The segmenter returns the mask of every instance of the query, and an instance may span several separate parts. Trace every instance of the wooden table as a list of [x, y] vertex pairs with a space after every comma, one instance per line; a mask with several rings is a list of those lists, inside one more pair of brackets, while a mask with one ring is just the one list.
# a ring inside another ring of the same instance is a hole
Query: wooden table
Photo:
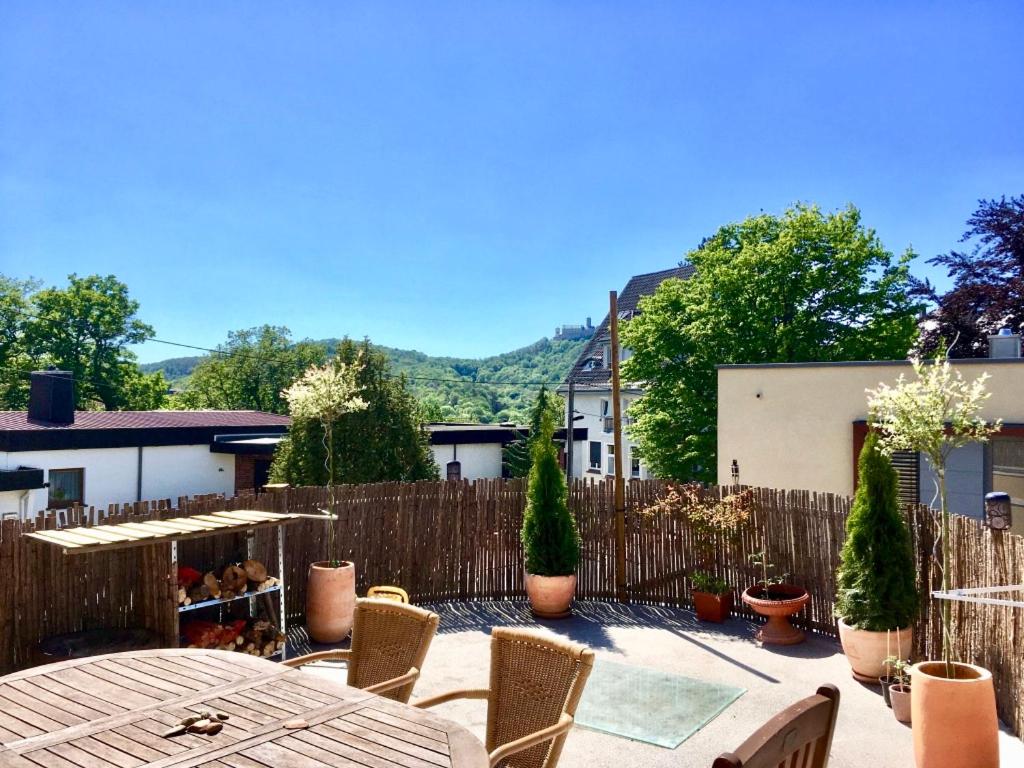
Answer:
[[[351, 688], [336, 680], [240, 653], [189, 649], [162, 649], [96, 656], [33, 668], [0, 678], [0, 765], [4, 768], [134, 768], [138, 766], [232, 768], [310, 768], [323, 765], [350, 768], [487, 768], [488, 758], [482, 743], [464, 728], [431, 713]], [[220, 734], [165, 737], [161, 734], [184, 717], [205, 710], [229, 714]], [[289, 731], [282, 724], [295, 719], [305, 720], [310, 727]]]

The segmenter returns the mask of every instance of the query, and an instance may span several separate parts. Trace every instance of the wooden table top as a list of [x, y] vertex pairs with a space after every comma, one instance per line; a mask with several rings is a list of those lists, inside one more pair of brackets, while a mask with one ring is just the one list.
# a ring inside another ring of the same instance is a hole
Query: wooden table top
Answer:
[[[461, 726], [430, 713], [349, 687], [337, 681], [240, 653], [190, 649], [158, 649], [84, 658], [33, 668], [0, 678], [0, 765], [4, 768], [134, 768], [138, 766], [226, 768], [311, 768], [324, 765], [351, 768], [486, 768], [489, 759], [481, 742]], [[205, 710], [229, 715], [220, 734], [167, 737], [161, 735], [181, 719]], [[309, 727], [288, 730], [282, 724], [295, 719], [305, 720]]]

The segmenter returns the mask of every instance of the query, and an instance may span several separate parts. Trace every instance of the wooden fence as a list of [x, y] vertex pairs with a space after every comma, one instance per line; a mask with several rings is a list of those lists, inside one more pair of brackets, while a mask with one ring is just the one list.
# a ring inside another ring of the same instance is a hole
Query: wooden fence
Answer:
[[[359, 592], [376, 583], [402, 585], [417, 602], [521, 598], [525, 596], [519, 534], [525, 502], [524, 481], [485, 480], [339, 487], [336, 491], [338, 556], [355, 562]], [[325, 488], [298, 488], [258, 497], [180, 499], [173, 507], [169, 501], [43, 514], [28, 522], [3, 521], [0, 534], [0, 675], [32, 663], [37, 642], [48, 635], [99, 626], [147, 626], [166, 632], [168, 553], [160, 546], [74, 557], [20, 535], [38, 527], [91, 524], [245, 508], [312, 513], [328, 505]], [[835, 575], [851, 500], [828, 494], [755, 488], [749, 524], [738, 540], [720, 547], [719, 574], [740, 591], [758, 578], [747, 557], [762, 548], [789, 580], [807, 588], [812, 599], [798, 622], [811, 631], [834, 636]], [[684, 515], [646, 512], [666, 488], [654, 480], [628, 484], [626, 523], [627, 598], [630, 602], [684, 606], [691, 604], [686, 575], [695, 567], [693, 535]], [[995, 676], [1000, 716], [1019, 734], [1024, 733], [1024, 653], [1024, 610], [954, 603], [957, 656], [989, 668]], [[577, 598], [613, 601], [616, 597], [613, 498], [611, 483], [574, 483], [569, 502], [579, 524], [582, 546]], [[962, 587], [1020, 584], [1024, 565], [1024, 538], [987, 530], [971, 518], [954, 518], [952, 584]], [[918, 657], [938, 657], [941, 645], [938, 603], [927, 596], [939, 579], [931, 557], [937, 526], [933, 512], [924, 507], [907, 508], [922, 596], [922, 611], [915, 642]], [[306, 573], [309, 563], [327, 558], [324, 522], [303, 520], [287, 527], [285, 564], [289, 621], [301, 621], [304, 606]], [[240, 554], [241, 542], [233, 536], [181, 542], [178, 561], [204, 570]], [[255, 554], [269, 564], [277, 562], [275, 534], [258, 533]], [[721, 496], [730, 489], [708, 488], [706, 493]], [[740, 603], [738, 614], [755, 619]]]

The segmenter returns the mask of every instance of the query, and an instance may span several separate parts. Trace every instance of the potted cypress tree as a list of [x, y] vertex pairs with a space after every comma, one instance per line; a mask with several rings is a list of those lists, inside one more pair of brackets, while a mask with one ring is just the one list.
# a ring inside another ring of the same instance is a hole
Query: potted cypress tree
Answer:
[[856, 680], [873, 683], [885, 674], [885, 661], [891, 655], [890, 644], [903, 648], [912, 648], [913, 624], [919, 606], [915, 580], [915, 568], [909, 531], [900, 511], [898, 495], [898, 478], [889, 458], [878, 450], [878, 435], [873, 432], [868, 434], [859, 458], [859, 480], [852, 509], [846, 524], [846, 537], [841, 555], [836, 606], [840, 639]]
[[[883, 384], [868, 394], [872, 422], [879, 432], [882, 451], [915, 450], [927, 458], [936, 476], [940, 503], [941, 590], [950, 590], [951, 530], [947, 491], [947, 463], [952, 451], [967, 444], [986, 441], [990, 435], [1000, 429], [1000, 422], [988, 423], [980, 413], [989, 394], [985, 391], [986, 373], [972, 382], [965, 381], [959, 371], [954, 371], [948, 360], [930, 362], [912, 361], [917, 380], [906, 380], [902, 373], [894, 387]], [[949, 601], [942, 602], [942, 659], [919, 662], [911, 668], [911, 703], [915, 757], [917, 768], [997, 768], [999, 763], [998, 722], [992, 674], [987, 668], [954, 660], [953, 625]]]
[[544, 414], [541, 420], [541, 431], [532, 447], [532, 462], [528, 482], [528, 496], [521, 534], [525, 557], [526, 589], [534, 614], [542, 618], [563, 618], [571, 613], [571, 604], [576, 585], [576, 570], [579, 561], [580, 541], [575, 521], [568, 508], [566, 483], [557, 459], [556, 449], [552, 439], [554, 429], [550, 414]]

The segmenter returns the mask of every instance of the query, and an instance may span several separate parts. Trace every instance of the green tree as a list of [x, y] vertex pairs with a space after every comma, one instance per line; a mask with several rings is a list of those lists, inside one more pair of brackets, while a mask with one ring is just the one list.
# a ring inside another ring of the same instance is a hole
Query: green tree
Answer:
[[550, 416], [552, 424], [560, 423], [563, 413], [563, 406], [560, 398], [547, 390], [546, 386], [542, 386], [531, 406], [528, 432], [519, 432], [518, 437], [505, 448], [503, 458], [507, 476], [517, 478], [528, 476], [532, 461], [532, 451], [534, 443], [542, 431], [543, 419]]
[[[386, 356], [365, 342], [358, 344], [346, 339], [337, 348], [336, 359], [348, 366], [359, 368], [356, 378], [359, 397], [367, 403], [365, 409], [340, 415], [333, 424], [334, 483], [364, 483], [437, 479], [438, 473], [426, 434], [419, 421], [420, 409], [403, 376], [392, 376]], [[318, 419], [297, 418], [277, 450], [271, 470], [272, 481], [301, 485], [328, 485], [324, 428]]]
[[899, 259], [885, 249], [873, 231], [862, 226], [859, 210], [853, 207], [826, 215], [816, 207], [797, 205], [782, 216], [760, 215], [723, 227], [687, 256], [697, 272], [690, 280], [665, 280], [653, 295], [640, 300], [640, 314], [623, 325], [622, 342], [634, 353], [622, 368], [625, 380], [642, 383], [644, 394], [630, 407], [631, 435], [640, 443], [640, 452], [655, 474], [669, 479], [714, 481], [716, 472], [717, 364], [889, 359], [903, 359], [916, 339], [918, 307], [907, 296], [909, 249]]
[[851, 626], [870, 631], [883, 631], [901, 629], [911, 625], [918, 614], [919, 604], [915, 581], [915, 567], [909, 530], [901, 513], [898, 494], [898, 476], [889, 458], [878, 449], [878, 436], [873, 431], [867, 437], [858, 461], [859, 481], [852, 509], [846, 524], [846, 536], [841, 555], [841, 565], [837, 577], [836, 615]]
[[29, 375], [34, 366], [25, 339], [25, 329], [29, 319], [31, 294], [40, 286], [35, 280], [17, 280], [0, 274], [0, 410], [24, 410], [27, 406], [30, 380]]
[[566, 482], [558, 462], [556, 448], [552, 440], [554, 429], [550, 414], [545, 413], [532, 450], [533, 461], [528, 480], [528, 497], [521, 533], [525, 554], [525, 568], [528, 573], [544, 576], [561, 576], [575, 573], [580, 557], [580, 538], [574, 518], [568, 508]]
[[148, 410], [161, 407], [165, 403], [166, 383], [161, 373], [144, 374], [139, 371], [134, 353], [127, 347], [143, 342], [152, 337], [154, 329], [137, 318], [138, 302], [130, 298], [127, 286], [112, 275], [105, 276], [93, 275], [82, 277], [71, 274], [66, 288], [51, 287], [37, 292], [31, 297], [30, 310], [32, 314], [25, 322], [23, 336], [26, 353], [36, 367], [51, 365], [72, 372], [76, 385], [76, 407], [88, 408]]
[[323, 344], [309, 341], [292, 342], [289, 329], [285, 327], [264, 325], [259, 327], [230, 332], [226, 343], [218, 346], [218, 352], [202, 359], [192, 371], [186, 389], [177, 399], [176, 405], [185, 408], [207, 408], [225, 410], [253, 410], [284, 414], [288, 409], [283, 392], [311, 366], [320, 365], [326, 360], [326, 349]]

